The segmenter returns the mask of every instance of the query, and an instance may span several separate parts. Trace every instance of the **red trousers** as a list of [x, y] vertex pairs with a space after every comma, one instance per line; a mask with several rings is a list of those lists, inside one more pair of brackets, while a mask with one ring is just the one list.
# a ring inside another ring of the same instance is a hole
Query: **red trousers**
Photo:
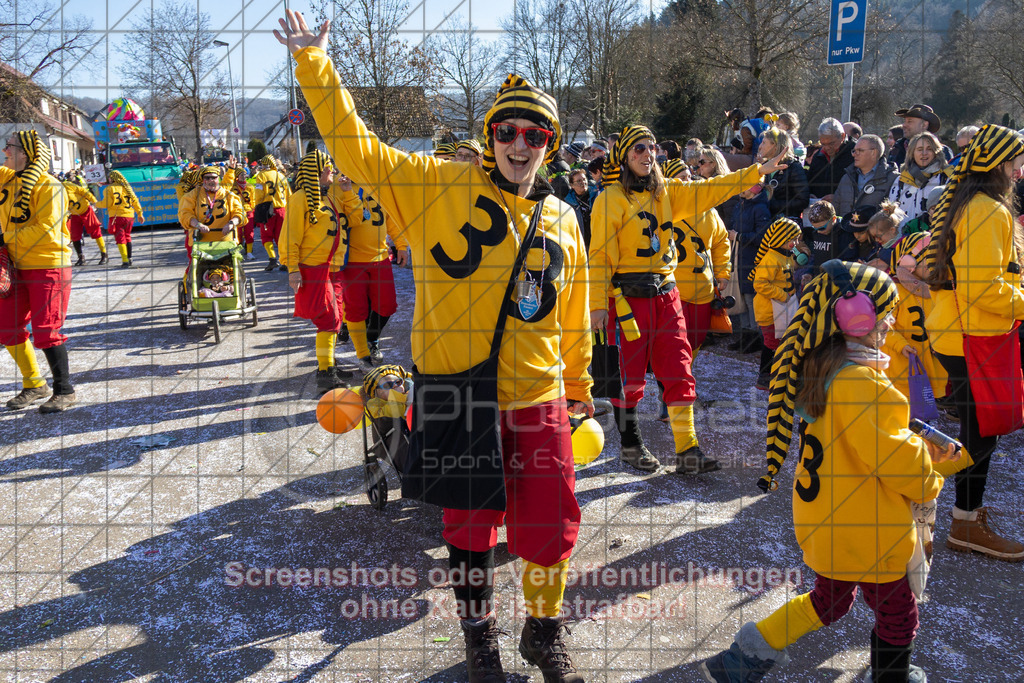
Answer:
[[564, 398], [533, 406], [501, 412], [502, 442], [505, 489], [507, 498], [506, 511], [443, 509], [443, 538], [458, 549], [480, 552], [496, 547], [498, 526], [506, 524], [509, 551], [526, 560], [542, 566], [552, 566], [570, 556], [577, 538], [581, 515], [574, 491], [575, 475], [566, 402]]
[[134, 218], [122, 217], [112, 217], [108, 219], [108, 232], [113, 233], [117, 244], [126, 244], [131, 242], [131, 233], [134, 222]]
[[902, 646], [908, 645], [914, 640], [919, 623], [919, 616], [916, 598], [911, 590], [906, 576], [897, 581], [883, 584], [864, 582], [857, 583], [831, 579], [817, 574], [814, 590], [810, 594], [812, 604], [823, 624], [827, 626], [844, 616], [851, 610], [859, 587], [868, 606], [875, 612], [876, 620], [875, 631], [882, 640], [893, 645]]
[[285, 215], [285, 207], [273, 209], [266, 224], [260, 228], [261, 243], [265, 245], [269, 243], [276, 244], [279, 238]]
[[250, 245], [254, 243], [254, 219], [253, 212], [250, 211], [246, 214], [247, 220], [246, 224], [241, 228], [241, 238], [240, 243], [246, 245]]
[[384, 316], [391, 316], [397, 311], [397, 301], [392, 266], [389, 258], [384, 260], [370, 263], [362, 262], [348, 263], [340, 273], [345, 286], [344, 291], [345, 321], [350, 322], [359, 322], [367, 320], [371, 309]]
[[0, 300], [0, 343], [5, 346], [14, 346], [25, 342], [29, 337], [27, 326], [31, 321], [33, 345], [40, 350], [63, 344], [68, 338], [60, 332], [66, 317], [70, 297], [72, 276], [71, 267], [46, 269], [14, 269], [12, 273], [12, 286], [9, 296]]
[[782, 341], [776, 337], [774, 325], [768, 325], [766, 326], [760, 326], [761, 329], [765, 347], [771, 350], [776, 350]]
[[72, 242], [82, 241], [83, 232], [95, 240], [102, 236], [102, 225], [91, 205], [87, 209], [82, 215], [69, 215], [68, 226]]
[[647, 367], [651, 368], [664, 387], [663, 399], [667, 405], [689, 405], [695, 401], [695, 383], [692, 373], [692, 353], [677, 288], [653, 298], [626, 298], [641, 333], [640, 339], [627, 341], [624, 335], [620, 337], [620, 365], [624, 399], [613, 398], [611, 402], [617, 407], [630, 408], [636, 407], [644, 395]]
[[343, 304], [342, 293], [343, 285], [339, 271], [329, 272], [329, 265], [314, 267], [299, 267], [303, 282], [294, 296], [295, 306], [293, 316], [310, 320], [316, 327], [318, 331], [340, 331], [343, 320]]
[[711, 302], [698, 304], [682, 301], [682, 305], [686, 326], [687, 338], [690, 344], [691, 350], [694, 354], [700, 348], [709, 333], [711, 325]]

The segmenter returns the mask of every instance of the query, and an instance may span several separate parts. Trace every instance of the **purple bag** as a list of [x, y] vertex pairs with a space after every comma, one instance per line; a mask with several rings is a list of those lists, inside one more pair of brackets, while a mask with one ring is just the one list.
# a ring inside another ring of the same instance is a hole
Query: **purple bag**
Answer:
[[910, 412], [910, 418], [928, 422], [938, 419], [939, 415], [929, 377], [918, 357], [914, 353], [909, 360], [909, 371], [908, 375]]

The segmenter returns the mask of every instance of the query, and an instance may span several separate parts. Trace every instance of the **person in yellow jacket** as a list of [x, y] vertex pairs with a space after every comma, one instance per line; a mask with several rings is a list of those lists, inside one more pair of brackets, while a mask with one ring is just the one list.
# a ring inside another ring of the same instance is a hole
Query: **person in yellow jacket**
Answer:
[[238, 196], [245, 214], [245, 222], [240, 231], [238, 238], [239, 243], [244, 245], [245, 255], [245, 260], [254, 260], [253, 248], [255, 232], [254, 228], [255, 192], [253, 185], [248, 180], [245, 168], [235, 168], [234, 181], [231, 190]]
[[[66, 190], [62, 183], [47, 173], [51, 158], [48, 143], [32, 130], [16, 132], [9, 137], [4, 148], [5, 164], [0, 169], [0, 244], [6, 246], [12, 266], [10, 293], [0, 300], [0, 340], [12, 357], [22, 376], [23, 390], [5, 404], [9, 409], [18, 410], [49, 397], [39, 408], [42, 413], [61, 412], [74, 405], [77, 397], [71, 382], [66, 337], [62, 332], [70, 297], [72, 283], [70, 236], [67, 229], [67, 203]], [[51, 395], [35, 357], [35, 348], [42, 350], [52, 372], [53, 390]], [[29, 343], [29, 323], [32, 327], [32, 344]]]
[[261, 241], [270, 259], [264, 271], [269, 272], [280, 266], [279, 260], [275, 250], [285, 215], [285, 211], [291, 192], [291, 188], [276, 158], [267, 154], [260, 161], [261, 170], [253, 177], [253, 187], [255, 191], [254, 201], [256, 206], [254, 213], [256, 225], [260, 227]]
[[178, 216], [179, 223], [186, 232], [186, 247], [190, 259], [194, 231], [198, 231], [198, 242], [225, 241], [236, 241], [236, 229], [245, 221], [245, 214], [238, 196], [221, 186], [219, 168], [207, 166], [201, 170], [201, 185], [184, 195], [179, 203]]
[[[523, 586], [527, 616], [519, 643], [519, 653], [549, 680], [582, 681], [565, 648], [561, 611], [568, 561], [576, 541], [580, 517], [570, 439], [569, 414], [593, 413], [588, 368], [591, 354], [586, 255], [574, 211], [551, 194], [551, 187], [536, 173], [558, 153], [561, 132], [555, 100], [518, 76], [509, 75], [484, 118], [485, 141], [482, 167], [408, 154], [381, 143], [365, 126], [325, 52], [329, 21], [313, 34], [300, 14], [289, 10], [277, 40], [288, 45], [297, 63], [296, 76], [331, 155], [356, 185], [371, 193], [391, 220], [401, 227], [412, 252], [416, 297], [411, 336], [415, 387], [411, 456], [403, 478], [403, 495], [441, 505], [453, 584], [466, 645], [470, 681], [503, 679], [493, 604], [494, 550], [500, 525], [505, 525], [509, 551], [524, 559]], [[536, 218], [536, 228], [519, 269], [520, 245]]]
[[379, 346], [380, 336], [389, 319], [397, 309], [397, 299], [387, 236], [394, 240], [400, 259], [404, 261], [407, 251], [407, 244], [394, 223], [388, 218], [372, 195], [360, 188], [353, 189], [351, 181], [343, 175], [339, 181], [342, 191], [343, 210], [350, 217], [345, 242], [345, 266], [341, 273], [344, 289], [344, 316], [357, 357], [366, 369], [380, 364], [384, 358]]
[[349, 218], [344, 208], [343, 189], [333, 181], [334, 168], [326, 154], [314, 149], [300, 160], [295, 192], [289, 203], [279, 240], [280, 261], [289, 271], [289, 283], [295, 295], [294, 316], [310, 320], [316, 327], [317, 388], [321, 393], [349, 385], [345, 380], [352, 376], [351, 372], [337, 368], [335, 362], [335, 346], [343, 318], [343, 285], [341, 267], [345, 265], [345, 240], [349, 230]]
[[643, 396], [648, 366], [665, 386], [664, 396], [676, 449], [676, 473], [695, 474], [720, 470], [719, 462], [701, 452], [694, 427], [693, 406], [696, 396], [691, 367], [692, 352], [673, 274], [678, 263], [673, 224], [707, 211], [760, 180], [761, 174], [774, 172], [780, 159], [708, 180], [687, 183], [674, 179], [665, 180], [655, 162], [655, 139], [650, 130], [642, 126], [626, 126], [604, 162], [602, 181], [606, 189], [594, 200], [591, 218], [590, 269], [591, 284], [590, 293], [591, 321], [595, 330], [608, 326], [609, 292], [618, 287], [640, 331], [639, 338], [620, 340], [620, 365], [623, 383], [623, 396], [612, 399], [621, 440], [621, 460], [642, 471], [655, 472], [660, 464], [643, 443], [636, 407]]
[[191, 168], [184, 171], [179, 182], [175, 187], [176, 195], [179, 202], [185, 194], [192, 191], [201, 184], [201, 168]]
[[434, 158], [444, 161], [453, 161], [457, 150], [457, 143], [441, 143], [433, 152]]
[[914, 233], [903, 237], [892, 246], [889, 261], [889, 272], [897, 287], [899, 302], [894, 312], [895, 323], [887, 338], [883, 351], [891, 357], [886, 374], [896, 389], [909, 398], [909, 375], [911, 359], [917, 359], [927, 374], [934, 397], [939, 400], [945, 395], [948, 375], [933, 353], [925, 321], [931, 312], [934, 302], [926, 282], [929, 266], [924, 256], [931, 239], [930, 233]]
[[145, 217], [140, 203], [131, 186], [121, 173], [117, 171], [111, 171], [108, 177], [109, 183], [97, 205], [107, 209], [108, 215], [108, 232], [114, 233], [116, 243], [122, 259], [122, 270], [132, 267], [132, 244], [131, 233], [136, 215], [140, 224], [145, 223]]
[[86, 185], [72, 181], [65, 181], [64, 184], [68, 199], [68, 209], [69, 215], [68, 226], [72, 244], [78, 257], [73, 266], [85, 266], [82, 242], [83, 232], [95, 240], [101, 255], [97, 265], [104, 265], [108, 260], [105, 243], [102, 233], [102, 225], [92, 205], [98, 202]]
[[801, 227], [791, 220], [786, 218], [778, 218], [770, 225], [763, 236], [754, 261], [754, 268], [748, 276], [752, 281], [755, 292], [754, 302], [754, 317], [761, 329], [763, 340], [758, 377], [755, 388], [767, 391], [770, 378], [773, 357], [781, 341], [775, 335], [775, 315], [773, 301], [785, 304], [795, 294], [795, 285], [793, 281], [794, 262], [792, 253], [801, 236]]
[[[907, 572], [918, 541], [915, 522], [925, 515], [942, 488], [943, 477], [934, 470], [933, 463], [957, 459], [953, 444], [943, 451], [908, 430], [909, 404], [885, 377], [886, 357], [880, 350], [891, 324], [898, 291], [886, 273], [864, 265], [831, 260], [807, 287], [797, 313], [777, 353], [771, 381], [767, 445], [768, 473], [757, 482], [762, 491], [772, 490], [790, 444], [795, 417], [801, 417], [799, 460], [795, 471], [792, 498], [794, 529], [806, 563], [816, 574], [813, 590], [790, 600], [765, 619], [743, 625], [730, 648], [701, 663], [705, 679], [713, 683], [760, 680], [768, 670], [789, 660], [786, 648], [806, 634], [837, 621], [849, 612], [859, 590], [876, 615], [871, 637], [870, 659], [871, 681], [925, 681], [924, 672], [909, 663], [919, 622], [917, 603]], [[855, 296], [855, 309], [840, 308], [844, 296]]]
[[1021, 288], [1020, 257], [1014, 243], [1021, 231], [1012, 208], [1013, 175], [1024, 166], [1024, 138], [1013, 130], [987, 124], [974, 136], [953, 171], [943, 193], [931, 212], [932, 236], [929, 251], [933, 258], [929, 281], [935, 302], [925, 322], [933, 352], [948, 373], [960, 422], [959, 439], [975, 463], [955, 475], [956, 493], [952, 524], [946, 542], [949, 548], [965, 552], [976, 551], [999, 560], [1016, 561], [1024, 560], [1024, 544], [1000, 536], [987, 524], [990, 510], [982, 505], [987, 482], [990, 458], [997, 445], [998, 436], [981, 436], [963, 345], [963, 335], [991, 336], [1004, 335], [1016, 328], [1024, 316], [1024, 293]]

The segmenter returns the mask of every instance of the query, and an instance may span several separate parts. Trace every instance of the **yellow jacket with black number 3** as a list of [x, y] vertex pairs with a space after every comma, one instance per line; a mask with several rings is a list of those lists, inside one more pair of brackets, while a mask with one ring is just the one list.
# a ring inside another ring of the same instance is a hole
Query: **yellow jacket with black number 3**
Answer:
[[103, 190], [101, 198], [97, 201], [96, 205], [107, 210], [109, 218], [134, 218], [136, 214], [143, 214], [142, 208], [137, 199], [130, 194], [128, 190], [120, 186], [111, 184]]
[[[350, 216], [343, 208], [343, 192], [333, 183], [328, 191], [328, 198], [321, 198], [321, 208], [316, 211], [316, 223], [310, 223], [305, 189], [296, 190], [288, 204], [278, 243], [281, 264], [286, 266], [289, 272], [299, 272], [299, 266], [314, 267], [325, 264], [337, 236], [337, 245], [330, 269], [337, 272], [344, 264], [345, 235], [348, 230]], [[339, 210], [337, 214], [331, 209], [331, 203]]]
[[342, 193], [344, 209], [349, 218], [349, 232], [347, 237], [348, 261], [355, 263], [377, 263], [390, 257], [386, 236], [390, 236], [398, 249], [404, 249], [408, 246], [401, 232], [384, 212], [377, 201], [368, 193], [364, 191], [362, 199], [356, 190]]
[[891, 357], [886, 374], [893, 384], [900, 392], [909, 397], [909, 360], [901, 353], [908, 345], [915, 350], [927, 374], [935, 398], [944, 397], [948, 377], [947, 373], [932, 353], [932, 348], [925, 322], [934, 305], [934, 299], [916, 296], [896, 281], [899, 301], [894, 311], [895, 323], [888, 333], [882, 350]]
[[678, 179], [665, 179], [666, 193], [656, 200], [648, 191], [627, 193], [620, 182], [613, 183], [595, 199], [591, 217], [590, 276], [590, 310], [606, 310], [608, 305], [608, 295], [612, 276], [618, 273], [657, 273], [671, 279], [677, 264], [673, 225], [709, 210], [742, 190], [759, 182], [760, 177], [756, 165], [733, 173], [703, 181], [685, 182]]
[[253, 176], [253, 188], [255, 192], [255, 203], [258, 204], [266, 202], [270, 202], [275, 209], [285, 207], [290, 200], [291, 189], [284, 175], [274, 169], [266, 169]]
[[769, 249], [754, 270], [753, 285], [755, 291], [754, 304], [755, 320], [759, 326], [770, 326], [774, 324], [774, 309], [771, 301], [777, 301], [784, 304], [795, 293], [791, 275], [793, 266], [793, 259], [775, 249]]
[[[933, 350], [944, 355], [964, 356], [961, 323], [965, 334], [983, 336], [1003, 335], [1010, 330], [1015, 320], [1024, 319], [1024, 297], [1013, 239], [1014, 218], [1006, 206], [979, 192], [965, 206], [955, 226], [955, 251], [951, 260], [956, 282], [956, 301], [953, 291], [944, 289], [933, 292], [935, 303], [926, 323]], [[963, 318], [957, 315], [957, 303]]]
[[245, 224], [246, 218], [240, 200], [236, 194], [219, 187], [214, 195], [211, 195], [201, 186], [185, 194], [179, 203], [178, 218], [180, 224], [191, 233], [191, 222], [193, 218], [210, 228], [209, 232], [198, 235], [198, 241], [203, 242], [219, 241], [223, 239], [222, 230], [233, 217], [236, 221], [235, 238], [237, 242], [238, 229]]
[[66, 190], [61, 182], [43, 171], [32, 192], [29, 202], [29, 219], [17, 224], [12, 219], [15, 202], [21, 187], [21, 178], [11, 169], [0, 166], [0, 225], [11, 260], [15, 268], [28, 270], [70, 267], [71, 259], [70, 235], [67, 226], [67, 203]]
[[823, 416], [808, 422], [800, 444], [800, 460], [794, 473], [793, 514], [796, 536], [806, 563], [817, 573], [836, 580], [884, 583], [898, 580], [904, 576], [917, 539], [909, 502], [926, 502], [938, 497], [944, 478], [935, 472], [922, 440], [908, 429], [909, 407], [906, 398], [894, 388], [885, 375], [862, 365], [848, 365], [838, 372], [827, 391], [827, 404]]
[[674, 223], [673, 230], [677, 253], [677, 265], [674, 275], [681, 300], [694, 304], [705, 304], [713, 301], [715, 280], [727, 280], [731, 275], [730, 244], [726, 228], [716, 209], [710, 209], [691, 219]]
[[80, 216], [86, 213], [92, 204], [96, 204], [97, 200], [93, 194], [86, 188], [73, 183], [65, 182], [64, 185], [68, 199], [68, 210], [70, 215]]
[[[536, 203], [498, 189], [482, 168], [408, 154], [382, 144], [358, 117], [355, 105], [323, 50], [309, 47], [296, 52], [296, 76], [334, 162], [357, 184], [373, 195], [390, 218], [396, 222], [411, 247], [417, 291], [411, 336], [413, 361], [422, 373], [439, 374], [462, 372], [486, 359], [515, 255]], [[591, 356], [587, 284], [586, 256], [573, 209], [550, 195], [543, 202], [542, 221], [527, 260], [527, 268], [540, 278], [542, 259], [544, 268], [540, 309], [526, 321], [514, 305], [507, 321], [499, 358], [498, 396], [502, 408], [526, 407], [566, 396], [572, 400], [589, 400], [591, 381], [587, 371]], [[507, 206], [514, 221], [514, 232], [509, 229]]]

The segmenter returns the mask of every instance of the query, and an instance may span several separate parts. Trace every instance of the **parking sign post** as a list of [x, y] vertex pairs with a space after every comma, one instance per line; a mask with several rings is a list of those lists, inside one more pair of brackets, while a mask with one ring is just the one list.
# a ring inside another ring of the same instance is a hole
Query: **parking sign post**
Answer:
[[830, 15], [828, 43], [827, 48], [827, 65], [844, 65], [844, 83], [842, 105], [842, 117], [844, 122], [849, 120], [852, 103], [852, 95], [854, 64], [863, 61], [867, 7], [867, 0], [832, 0]]

